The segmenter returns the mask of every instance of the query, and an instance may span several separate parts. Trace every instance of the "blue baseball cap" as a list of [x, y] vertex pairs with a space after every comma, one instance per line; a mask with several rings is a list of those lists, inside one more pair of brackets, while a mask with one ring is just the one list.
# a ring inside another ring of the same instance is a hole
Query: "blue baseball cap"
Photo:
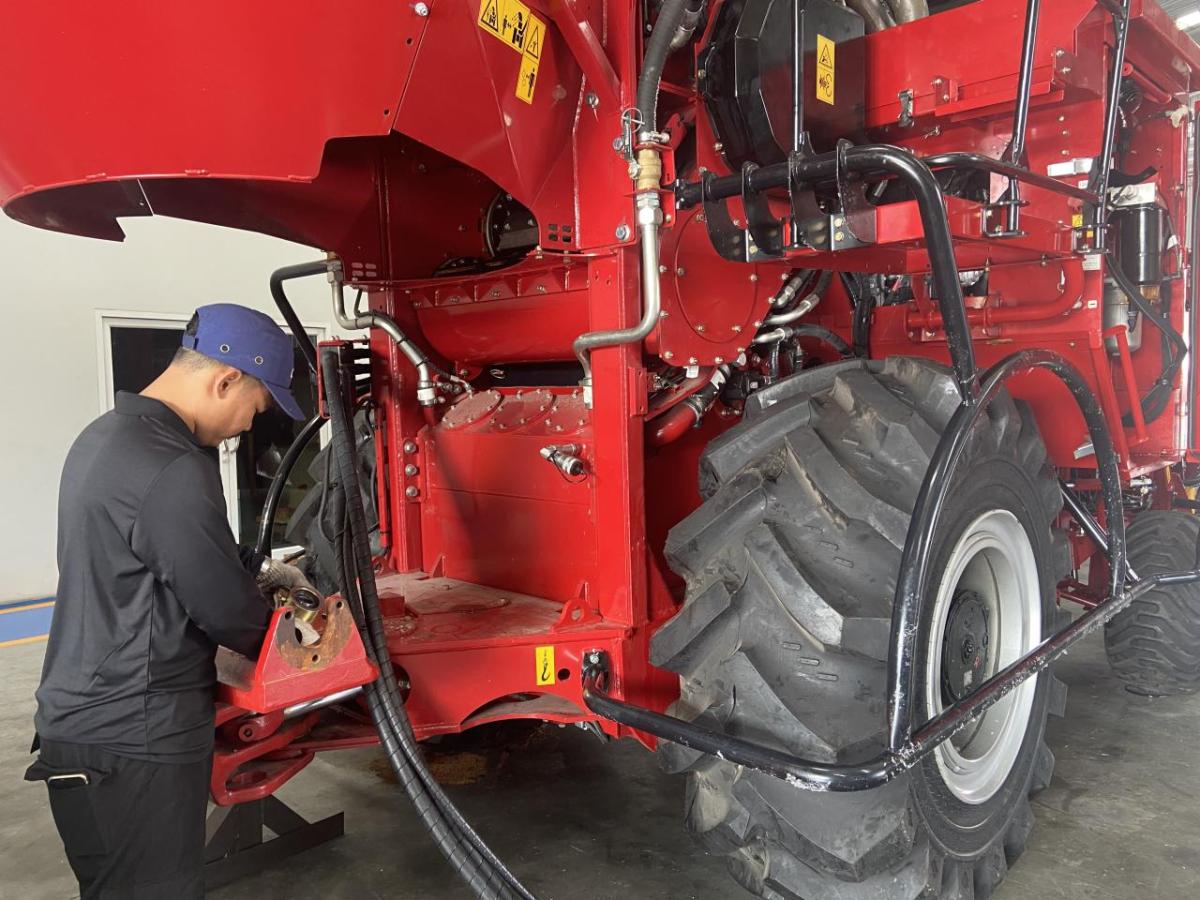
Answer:
[[293, 340], [267, 314], [235, 304], [217, 303], [199, 307], [195, 312], [195, 318], [183, 335], [182, 346], [233, 367], [263, 382], [279, 407], [293, 419], [300, 420], [305, 418], [290, 389], [294, 364]]

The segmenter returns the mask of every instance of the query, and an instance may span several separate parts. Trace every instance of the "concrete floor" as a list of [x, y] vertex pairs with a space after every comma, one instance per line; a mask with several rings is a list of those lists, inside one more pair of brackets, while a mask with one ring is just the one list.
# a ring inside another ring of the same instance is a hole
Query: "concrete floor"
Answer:
[[[1071, 688], [1067, 720], [1052, 721], [1049, 740], [1059, 760], [1053, 785], [1036, 800], [1037, 824], [1029, 849], [996, 896], [998, 900], [1200, 898], [1200, 697], [1152, 701], [1126, 694], [1109, 675], [1097, 637], [1064, 661], [1059, 671]], [[748, 897], [726, 876], [723, 863], [693, 845], [680, 823], [682, 783], [659, 772], [651, 755], [628, 743], [606, 747], [577, 729], [547, 728], [522, 734], [523, 749], [479, 746], [474, 752], [436, 757], [437, 769], [466, 815], [533, 892], [542, 898], [704, 900]], [[310, 819], [345, 809], [347, 835], [281, 870], [268, 871], [209, 895], [219, 900], [394, 898], [467, 898], [389, 779], [380, 754], [365, 749], [320, 758], [279, 795]], [[0, 649], [0, 897], [42, 900], [77, 896], [41, 788], [19, 780], [28, 760], [32, 696], [40, 666], [42, 644]]]

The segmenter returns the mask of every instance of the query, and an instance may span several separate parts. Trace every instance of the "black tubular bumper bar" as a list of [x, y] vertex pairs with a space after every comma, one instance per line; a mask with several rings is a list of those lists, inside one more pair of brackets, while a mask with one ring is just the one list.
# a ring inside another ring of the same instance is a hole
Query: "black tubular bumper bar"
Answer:
[[1084, 636], [1098, 629], [1137, 598], [1155, 587], [1200, 582], [1200, 570], [1149, 576], [1127, 590], [1087, 612], [1065, 629], [1042, 643], [1034, 651], [993, 676], [968, 697], [951, 706], [916, 731], [909, 740], [867, 762], [856, 765], [837, 765], [812, 761], [612, 698], [607, 692], [609, 673], [608, 656], [602, 650], [587, 653], [583, 670], [584, 700], [589, 709], [598, 715], [664, 739], [778, 777], [799, 788], [813, 791], [847, 792], [880, 787], [913, 766], [933, 750], [1031, 676], [1040, 671]]

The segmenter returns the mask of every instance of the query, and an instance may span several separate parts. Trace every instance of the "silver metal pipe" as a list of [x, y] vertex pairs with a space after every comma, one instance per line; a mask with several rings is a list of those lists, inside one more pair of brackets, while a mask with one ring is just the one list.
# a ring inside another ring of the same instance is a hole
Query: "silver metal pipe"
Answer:
[[764, 320], [764, 326], [778, 326], [792, 323], [806, 315], [816, 307], [820, 300], [820, 295], [814, 292], [803, 299], [794, 310], [770, 316]]
[[779, 342], [790, 336], [791, 330], [784, 327], [780, 327], [771, 331], [763, 332], [759, 334], [752, 340], [751, 344], [769, 344]]
[[362, 687], [354, 687], [319, 698], [295, 704], [284, 709], [283, 714], [284, 719], [292, 718], [328, 706], [357, 695], [362, 691]]
[[391, 317], [374, 311], [363, 315], [349, 315], [346, 310], [346, 301], [340, 260], [331, 260], [329, 267], [329, 280], [331, 284], [335, 318], [339, 325], [347, 329], [361, 329], [378, 328], [388, 334], [417, 370], [418, 377], [416, 394], [419, 404], [423, 406], [434, 406], [438, 404], [437, 389], [432, 377], [430, 361], [421, 349], [410, 340]]
[[630, 328], [586, 333], [575, 340], [573, 348], [584, 370], [583, 388], [586, 403], [590, 406], [592, 372], [589, 353], [598, 348], [640, 342], [650, 334], [658, 322], [661, 309], [659, 239], [659, 227], [664, 219], [657, 191], [645, 191], [638, 194], [636, 201], [636, 219], [640, 234], [643, 303], [643, 315], [638, 324]]

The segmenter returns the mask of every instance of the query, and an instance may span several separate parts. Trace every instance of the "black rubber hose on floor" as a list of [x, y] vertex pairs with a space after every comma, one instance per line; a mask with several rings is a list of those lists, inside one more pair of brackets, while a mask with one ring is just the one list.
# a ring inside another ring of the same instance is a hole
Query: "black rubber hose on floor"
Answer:
[[340, 472], [339, 504], [344, 504], [347, 548], [341, 540], [334, 542], [344, 593], [363, 629], [366, 647], [380, 671], [380, 678], [367, 689], [367, 701], [389, 761], [442, 853], [479, 898], [534, 898], [489, 849], [458, 812], [425, 765], [409, 724], [388, 652], [371, 559], [357, 476], [356, 459], [349, 412], [345, 407], [336, 350], [323, 357], [321, 369], [333, 427], [333, 451]]

